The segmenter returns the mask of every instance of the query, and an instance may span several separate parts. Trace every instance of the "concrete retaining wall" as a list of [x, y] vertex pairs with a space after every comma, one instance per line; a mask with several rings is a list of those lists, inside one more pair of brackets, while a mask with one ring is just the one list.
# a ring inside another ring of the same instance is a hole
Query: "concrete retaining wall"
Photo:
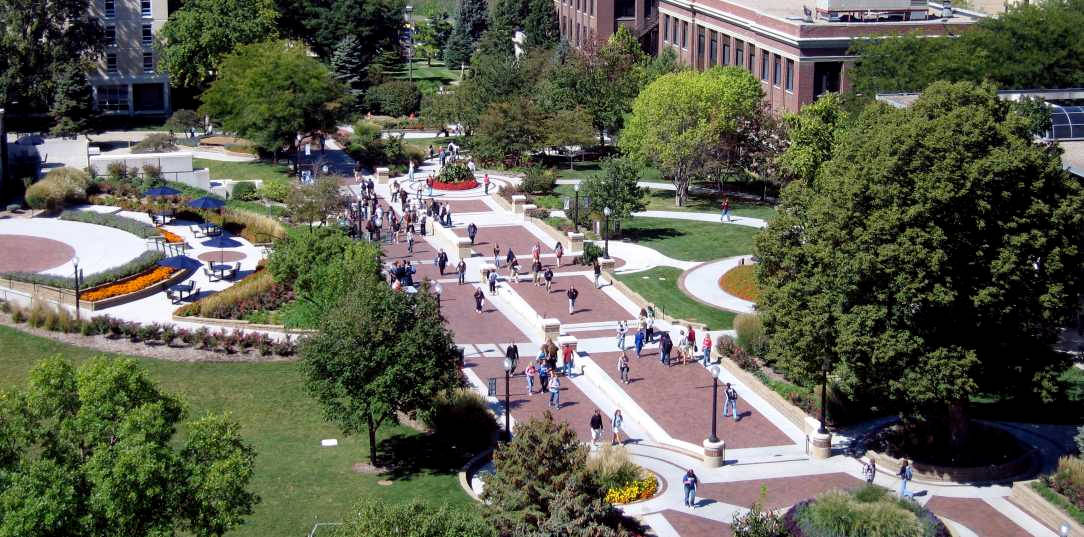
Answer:
[[1013, 483], [1010, 497], [1011, 501], [1041, 523], [1050, 528], [1057, 529], [1063, 524], [1067, 524], [1070, 528], [1069, 535], [1084, 535], [1084, 526], [1057, 506], [1049, 502], [1038, 492], [1032, 488], [1032, 484], [1036, 482], [1034, 479], [1027, 481], [1018, 481]]

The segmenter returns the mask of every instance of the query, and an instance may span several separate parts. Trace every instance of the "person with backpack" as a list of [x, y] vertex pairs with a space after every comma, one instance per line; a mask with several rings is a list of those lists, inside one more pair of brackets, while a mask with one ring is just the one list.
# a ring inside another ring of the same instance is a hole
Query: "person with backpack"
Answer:
[[562, 244], [559, 240], [555, 246], [554, 250], [557, 258], [557, 266], [560, 267], [562, 258], [564, 253], [564, 249]]
[[723, 417], [728, 417], [728, 411], [732, 409], [735, 422], [739, 421], [739, 413], [737, 407], [737, 401], [738, 397], [736, 391], [732, 386], [731, 383], [727, 383], [724, 392], [725, 399], [724, 406]]
[[626, 336], [628, 329], [626, 321], [619, 321], [616, 334], [616, 343], [619, 350], [624, 354], [626, 350], [625, 342]]
[[660, 355], [660, 362], [664, 364], [668, 367], [670, 367], [670, 355], [673, 348], [673, 344], [669, 335], [669, 333], [665, 331], [661, 333], [659, 341]]
[[550, 370], [544, 359], [539, 359], [538, 374], [540, 382], [540, 393], [546, 393], [549, 389], [549, 376]]
[[478, 228], [475, 223], [471, 222], [467, 227], [467, 231], [468, 237], [472, 246], [475, 244], [475, 241], [478, 230]]
[[544, 273], [545, 286], [547, 291], [547, 293], [551, 292], [551, 288], [554, 275], [552, 269], [549, 267], [547, 267]]
[[489, 272], [488, 278], [489, 290], [491, 294], [496, 294], [496, 286], [498, 278], [497, 270], [494, 270]]
[[626, 384], [629, 384], [629, 361], [627, 355], [623, 354], [618, 358], [617, 366], [619, 374], [620, 381]]
[[506, 348], [506, 358], [510, 360], [512, 368], [512, 374], [513, 376], [519, 358], [519, 354], [518, 347], [514, 342], [510, 342]]
[[641, 357], [642, 352], [646, 337], [645, 330], [641, 328], [636, 333], [634, 339], [634, 344], [637, 358]]
[[532, 262], [532, 277], [533, 283], [537, 286], [542, 286], [542, 273], [543, 267], [541, 261], [537, 259]]
[[902, 460], [902, 465], [898, 473], [900, 479], [899, 498], [901, 499], [908, 498], [912, 498], [912, 494], [907, 491], [907, 486], [909, 482], [913, 477], [913, 471], [909, 462], [906, 458]]
[[684, 476], [682, 481], [684, 489], [684, 501], [686, 507], [695, 507], [696, 499], [695, 499], [698, 482], [698, 478], [691, 467]]
[[440, 249], [437, 258], [437, 266], [440, 272], [440, 276], [444, 276], [446, 266], [448, 262], [448, 256], [444, 249]]
[[597, 446], [601, 438], [603, 430], [603, 421], [599, 410], [595, 409], [589, 420], [589, 423], [591, 435], [591, 443], [593, 447]]

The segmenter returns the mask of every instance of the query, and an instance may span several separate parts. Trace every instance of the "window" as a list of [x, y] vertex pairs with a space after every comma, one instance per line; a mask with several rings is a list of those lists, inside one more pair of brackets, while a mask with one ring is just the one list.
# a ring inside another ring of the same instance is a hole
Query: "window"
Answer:
[[590, 0], [590, 15], [594, 16], [595, 12], [596, 0]]
[[773, 83], [777, 88], [781, 83], [781, 59], [779, 55], [773, 54]]
[[151, 0], [141, 0], [140, 4], [141, 6], [141, 13], [142, 17], [146, 17], [148, 18], [152, 16], [151, 5]]
[[723, 42], [722, 55], [722, 65], [730, 65], [731, 61], [731, 49], [730, 40], [729, 36], [723, 35], [722, 38]]
[[786, 59], [785, 86], [785, 90], [789, 92], [793, 90], [793, 85], [794, 63], [792, 59]]
[[142, 24], [142, 45], [149, 46], [153, 44], [153, 30], [151, 24]]
[[616, 0], [614, 4], [615, 13], [615, 17], [621, 19], [634, 19], [636, 15], [636, 8], [635, 0]]
[[115, 25], [108, 25], [104, 27], [105, 41], [106, 46], [116, 46], [116, 29]]
[[682, 21], [681, 45], [682, 49], [687, 49], [688, 27], [688, 21]]
[[128, 104], [129, 98], [127, 85], [112, 85], [108, 86], [99, 86], [96, 91], [97, 103], [100, 110], [108, 112], [128, 112]]
[[735, 65], [739, 67], [744, 67], [744, 42], [740, 40], [736, 40], [736, 48]]
[[755, 73], [754, 67], [755, 63], [755, 59], [756, 53], [754, 44], [749, 44], [747, 57], [748, 61], [747, 68], [751, 73]]
[[679, 42], [679, 23], [678, 19], [674, 18], [672, 20], [672, 38], [671, 40], [676, 46]]
[[107, 72], [111, 74], [115, 74], [118, 72], [117, 61], [117, 53], [106, 53], [106, 68]]
[[705, 49], [705, 30], [702, 26], [697, 26], [697, 69], [704, 69]]
[[663, 22], [663, 42], [669, 42], [670, 26], [670, 15], [664, 15]]
[[115, 9], [115, 0], [104, 0], [104, 16], [108, 18], [112, 18], [116, 16]]
[[765, 51], [761, 51], [761, 80], [767, 82], [769, 79], [769, 54]]
[[153, 52], [143, 52], [143, 73], [154, 73], [154, 67]]
[[709, 32], [710, 39], [709, 40], [709, 67], [713, 67], [717, 65], [718, 47], [718, 35], [716, 31], [713, 30]]

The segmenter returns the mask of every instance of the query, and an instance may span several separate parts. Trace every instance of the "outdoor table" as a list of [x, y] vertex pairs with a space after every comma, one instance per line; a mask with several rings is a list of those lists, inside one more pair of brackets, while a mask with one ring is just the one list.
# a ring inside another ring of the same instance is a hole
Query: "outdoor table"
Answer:
[[175, 295], [177, 298], [172, 300], [175, 303], [180, 300], [191, 294], [194, 288], [194, 283], [181, 283], [172, 285], [167, 288], [167, 295]]
[[211, 270], [220, 276], [220, 278], [224, 278], [226, 272], [233, 270], [234, 266], [227, 264], [215, 264], [211, 266]]
[[206, 235], [210, 235], [217, 234], [219, 230], [218, 226], [212, 223], [208, 222], [203, 222], [197, 225]]
[[171, 223], [174, 218], [172, 214], [164, 213], [154, 213], [153, 216], [154, 223], [160, 225], [166, 225]]

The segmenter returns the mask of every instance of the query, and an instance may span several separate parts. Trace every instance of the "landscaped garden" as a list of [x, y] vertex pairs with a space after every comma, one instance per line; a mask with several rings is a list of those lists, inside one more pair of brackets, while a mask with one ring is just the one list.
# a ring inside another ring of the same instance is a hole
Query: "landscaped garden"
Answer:
[[654, 303], [659, 310], [674, 318], [703, 323], [713, 330], [730, 329], [736, 314], [715, 308], [694, 300], [679, 289], [678, 283], [682, 270], [671, 267], [656, 267], [648, 270], [630, 273], [616, 276], [619, 280], [648, 301]]
[[730, 294], [747, 301], [756, 302], [759, 297], [759, 290], [757, 287], [755, 279], [755, 267], [752, 263], [736, 266], [722, 275], [719, 280], [719, 287], [724, 291]]

